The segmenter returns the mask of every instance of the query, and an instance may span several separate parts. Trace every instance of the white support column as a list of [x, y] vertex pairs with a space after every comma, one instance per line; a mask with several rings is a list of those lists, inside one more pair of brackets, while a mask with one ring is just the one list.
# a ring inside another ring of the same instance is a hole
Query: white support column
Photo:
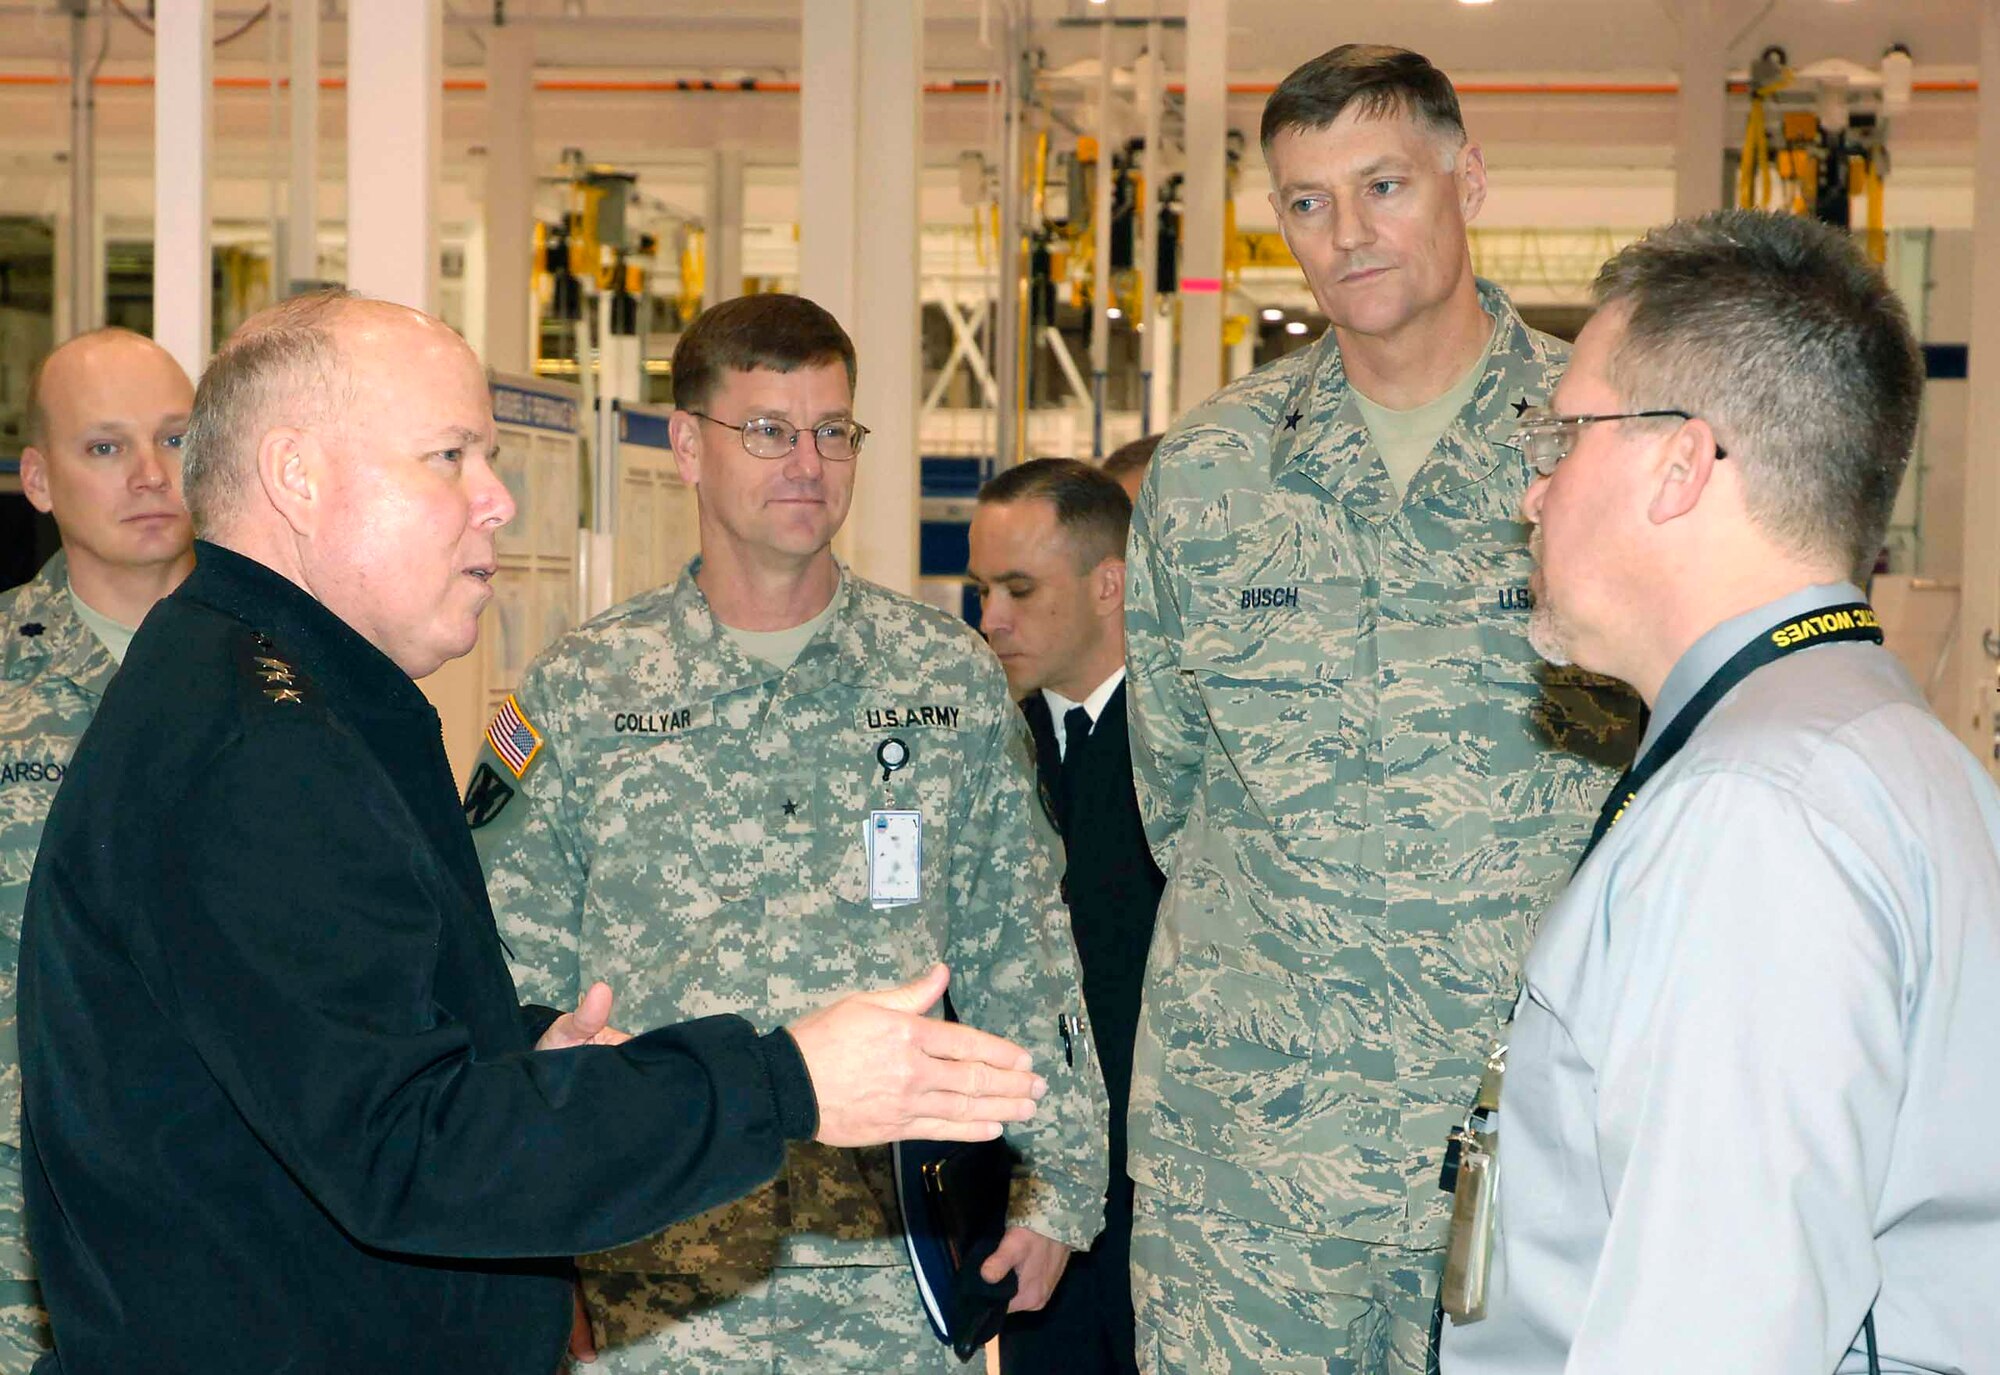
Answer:
[[1958, 680], [1946, 721], [1993, 775], [2000, 779], [2000, 764], [1996, 764], [1996, 639], [2000, 639], [2000, 480], [2000, 0], [1979, 0], [1979, 104], [1975, 158], [1972, 322], [1969, 346], [1969, 406], [1963, 510], [1962, 605], [1959, 621]]
[[1106, 452], [1104, 439], [1110, 348], [1110, 310], [1115, 303], [1110, 257], [1113, 182], [1117, 134], [1113, 90], [1113, 25], [1103, 20], [1098, 30], [1100, 67], [1097, 94], [1097, 168], [1094, 183], [1093, 225], [1094, 229], [1091, 353], [1092, 459], [1101, 462]]
[[1694, 216], [1722, 208], [1727, 105], [1727, 43], [1741, 7], [1727, 0], [1681, 0], [1678, 9], [1681, 33], [1679, 81], [1676, 121], [1675, 216]]
[[483, 202], [485, 323], [483, 356], [488, 365], [505, 373], [526, 374], [531, 366], [535, 323], [532, 296], [535, 171], [533, 108], [534, 30], [523, 23], [514, 23], [491, 30], [487, 36], [488, 109], [484, 198]]
[[212, 0], [161, 0], [155, 10], [154, 339], [178, 361], [191, 379], [200, 377], [212, 351], [209, 177], [212, 119]]
[[995, 412], [995, 464], [1002, 469], [1020, 462], [1026, 452], [1025, 361], [1034, 345], [1023, 338], [1028, 333], [1027, 284], [1024, 219], [1029, 200], [1024, 172], [1028, 74], [1026, 21], [1014, 4], [1000, 6], [999, 231], [997, 241], [998, 274], [994, 326], [991, 332], [993, 367], [1000, 399]]
[[[723, 148], [712, 153], [708, 190], [706, 275], [704, 285], [704, 305], [712, 305], [742, 294], [743, 275], [742, 262], [744, 191], [743, 152], [737, 148]], [[810, 223], [810, 216], [801, 208], [801, 223]]]
[[860, 361], [856, 416], [873, 431], [860, 464], [855, 504], [848, 520], [854, 566], [861, 575], [900, 592], [915, 594], [918, 571], [921, 347], [920, 244], [921, 109], [923, 0], [861, 0], [862, 31], [869, 36], [862, 53], [855, 189], [857, 206], [866, 187], [867, 234], [858, 236], [855, 289], [867, 308], [844, 320], [854, 337]]
[[816, 0], [802, 6], [803, 73], [800, 103], [799, 262], [800, 293], [825, 307], [852, 332], [859, 299], [854, 278], [859, 236], [858, 128], [860, 109], [860, 23], [862, 0]]
[[1144, 349], [1151, 370], [1147, 402], [1148, 433], [1165, 432], [1177, 418], [1175, 365], [1178, 319], [1176, 302], [1183, 298], [1156, 296], [1154, 312], [1148, 325], [1148, 339]]
[[[283, 257], [289, 279], [302, 282], [319, 280], [318, 235], [320, 12], [319, 0], [290, 0], [290, 55], [289, 64], [290, 162], [286, 252]], [[290, 282], [273, 283], [276, 295], [289, 295]]]
[[360, 292], [434, 313], [438, 307], [437, 173], [441, 159], [442, 31], [440, 0], [351, 0], [348, 11], [347, 168], [348, 285]]
[[1146, 28], [1146, 51], [1134, 73], [1143, 115], [1143, 154], [1138, 236], [1135, 257], [1141, 285], [1139, 295], [1146, 334], [1141, 350], [1141, 387], [1142, 435], [1166, 424], [1172, 413], [1171, 391], [1173, 319], [1159, 297], [1157, 268], [1159, 204], [1165, 164], [1160, 144], [1165, 65], [1162, 50], [1163, 27], [1156, 17]]
[[[59, 248], [54, 254], [52, 287], [51, 320], [53, 338], [59, 341], [68, 339], [77, 333], [74, 324], [73, 250]], [[69, 245], [72, 219], [66, 206], [52, 210], [51, 218], [52, 239], [55, 245]]]
[[[75, 12], [69, 24], [71, 132], [69, 160], [70, 194], [65, 252], [71, 267], [68, 278], [70, 308], [68, 333], [82, 333], [103, 324], [104, 280], [97, 248], [94, 71], [95, 44], [87, 14]], [[109, 13], [100, 16], [100, 24], [112, 24]]]
[[[1222, 327], [1223, 313], [1224, 213], [1227, 179], [1227, 52], [1229, 0], [1189, 0], [1186, 33], [1186, 76], [1185, 117], [1187, 162], [1182, 237], [1179, 396], [1182, 407], [1197, 405], [1220, 386], [1223, 360]], [[1154, 424], [1163, 427], [1172, 417], [1155, 415]]]

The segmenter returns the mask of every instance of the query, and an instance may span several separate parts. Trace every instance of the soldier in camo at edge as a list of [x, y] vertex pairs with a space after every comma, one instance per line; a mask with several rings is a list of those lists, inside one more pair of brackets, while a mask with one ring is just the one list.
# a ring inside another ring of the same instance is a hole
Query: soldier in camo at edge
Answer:
[[[1102, 1226], [1108, 1121], [1101, 1075], [1091, 1047], [1053, 837], [1036, 801], [1026, 732], [997, 660], [964, 622], [865, 581], [837, 564], [829, 546], [847, 511], [865, 431], [851, 417], [854, 348], [831, 314], [796, 296], [766, 295], [728, 301], [702, 313], [676, 349], [673, 447], [699, 502], [700, 556], [677, 583], [637, 597], [560, 640], [534, 662], [494, 723], [467, 793], [467, 813], [524, 997], [558, 997], [588, 976], [609, 979], [635, 1024], [727, 1011], [772, 1019], [814, 1006], [856, 979], [906, 978], [944, 960], [957, 1014], [1028, 1049], [1051, 1086], [1033, 1124], [1007, 1134], [1024, 1155], [1002, 1247], [983, 1269], [989, 1280], [1015, 1270], [1018, 1310], [1043, 1304], [1073, 1249], [1087, 1247]], [[957, 1371], [962, 1367], [928, 1330], [903, 1247], [887, 1153], [794, 1144], [778, 1180], [757, 1193], [632, 1246], [580, 1260], [604, 1370], [701, 1375], [744, 1372]]]
[[140, 619], [193, 568], [192, 527], [179, 495], [180, 455], [194, 390], [176, 361], [148, 339], [118, 328], [80, 335], [52, 352], [38, 367], [29, 385], [21, 472], [24, 492], [34, 508], [53, 515], [64, 545], [31, 581], [0, 596], [0, 882], [0, 1375], [22, 1375], [49, 1346], [48, 1324], [22, 1224], [19, 1077], [15, 1000], [19, 938], [26, 892], [46, 816], [70, 759]]
[[1138, 1196], [1132, 1261], [1142, 1369], [1152, 1375], [1186, 1372], [1422, 1372], [1427, 1366], [1449, 1199], [1438, 1187], [1442, 1148], [1511, 1001], [1532, 918], [1559, 888], [1601, 799], [1635, 742], [1635, 706], [1609, 683], [1543, 672], [1527, 641], [1530, 559], [1519, 507], [1532, 472], [1510, 439], [1519, 412], [1548, 398], [1567, 349], [1525, 327], [1503, 291], [1473, 276], [1466, 227], [1485, 198], [1485, 171], [1448, 80], [1417, 53], [1348, 44], [1301, 66], [1272, 94], [1261, 127], [1278, 222], [1332, 328], [1318, 341], [1230, 385], [1188, 414], [1162, 444], [1135, 508], [1127, 608], [1133, 754], [1141, 809], [1167, 884], [1150, 957], [1131, 1099], [1130, 1158]]

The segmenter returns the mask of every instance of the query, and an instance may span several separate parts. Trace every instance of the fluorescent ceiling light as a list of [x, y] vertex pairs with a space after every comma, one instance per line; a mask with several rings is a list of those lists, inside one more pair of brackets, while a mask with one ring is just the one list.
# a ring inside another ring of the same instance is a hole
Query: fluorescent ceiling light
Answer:
[[1293, 335], [1303, 335], [1309, 332], [1309, 326], [1303, 321], [1294, 320], [1288, 323], [1285, 328], [1287, 333]]
[[1268, 306], [1261, 310], [1261, 318], [1268, 322], [1275, 322], [1284, 319], [1284, 312], [1281, 308]]

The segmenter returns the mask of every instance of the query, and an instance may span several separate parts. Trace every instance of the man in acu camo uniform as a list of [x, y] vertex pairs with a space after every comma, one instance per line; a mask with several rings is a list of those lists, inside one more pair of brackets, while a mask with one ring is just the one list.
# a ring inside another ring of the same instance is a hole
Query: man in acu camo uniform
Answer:
[[1316, 343], [1233, 384], [1187, 415], [1162, 445], [1137, 504], [1129, 554], [1128, 649], [1135, 776], [1150, 839], [1168, 880], [1150, 958], [1132, 1093], [1130, 1168], [1139, 1190], [1132, 1259], [1142, 1368], [1149, 1372], [1419, 1372], [1425, 1369], [1449, 1200], [1438, 1188], [1441, 1151], [1511, 1000], [1532, 917], [1561, 884], [1618, 762], [1629, 756], [1633, 711], [1610, 685], [1543, 673], [1526, 639], [1530, 561], [1519, 509], [1531, 472], [1510, 439], [1518, 413], [1547, 399], [1566, 350], [1525, 327], [1502, 291], [1473, 277], [1465, 229], [1485, 196], [1484, 168], [1447, 79], [1416, 53], [1351, 44], [1289, 75], [1268, 102], [1261, 131], [1279, 224], [1332, 328]]
[[[958, 1015], [1029, 1048], [1052, 1087], [1033, 1124], [1008, 1136], [1024, 1154], [1004, 1243], [984, 1268], [989, 1280], [1014, 1270], [1022, 1309], [1044, 1303], [1072, 1249], [1088, 1246], [1102, 1224], [1107, 1120], [1101, 1076], [1092, 1054], [1051, 835], [1034, 796], [1026, 733], [997, 661], [964, 623], [853, 576], [828, 547], [847, 510], [863, 431], [851, 418], [854, 348], [830, 314], [800, 297], [745, 297], [705, 311], [676, 348], [672, 442], [681, 472], [698, 494], [701, 555], [676, 584], [638, 597], [557, 642], [533, 664], [494, 722], [467, 793], [467, 812], [524, 997], [559, 999], [601, 977], [618, 991], [621, 1018], [639, 1025], [727, 1011], [781, 1021], [860, 981], [899, 982], [945, 960]], [[959, 1365], [928, 1331], [903, 1249], [887, 1153], [794, 1145], [779, 1179], [758, 1193], [630, 1247], [581, 1259], [584, 1289], [611, 1372], [954, 1371]]]
[[82, 334], [49, 354], [30, 381], [21, 477], [30, 504], [53, 516], [64, 545], [34, 580], [0, 596], [0, 882], [0, 1375], [21, 1375], [49, 1345], [48, 1326], [22, 1224], [19, 1090], [15, 994], [23, 905], [46, 815], [74, 751], [140, 620], [193, 568], [192, 529], [179, 495], [180, 451], [194, 395], [189, 381], [172, 357], [144, 337], [117, 328]]

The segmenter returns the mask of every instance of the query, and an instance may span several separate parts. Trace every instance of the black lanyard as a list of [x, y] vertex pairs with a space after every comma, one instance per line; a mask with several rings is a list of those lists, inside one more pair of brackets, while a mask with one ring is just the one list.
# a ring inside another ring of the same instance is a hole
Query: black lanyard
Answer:
[[1581, 867], [1607, 833], [1616, 825], [1644, 785], [1678, 753], [1705, 717], [1724, 696], [1757, 669], [1800, 650], [1835, 641], [1883, 642], [1879, 619], [1865, 601], [1825, 606], [1782, 622], [1747, 644], [1720, 667], [1660, 734], [1646, 754], [1626, 771], [1605, 801], [1577, 869]]

